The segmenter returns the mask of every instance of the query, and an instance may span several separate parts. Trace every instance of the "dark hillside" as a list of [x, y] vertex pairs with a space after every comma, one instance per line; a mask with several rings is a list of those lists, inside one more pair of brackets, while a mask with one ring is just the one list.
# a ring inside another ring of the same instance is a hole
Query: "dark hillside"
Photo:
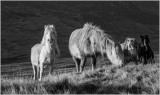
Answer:
[[9, 1], [7, 2], [2, 0], [1, 5], [1, 45], [2, 57], [1, 55], [2, 64], [6, 63], [19, 62], [30, 61], [30, 51], [32, 46], [37, 43], [41, 41], [44, 29], [44, 24], [54, 24], [56, 28], [58, 35], [58, 42], [62, 56], [60, 57], [70, 57], [68, 46], [68, 42], [71, 32], [78, 28], [81, 28], [85, 22], [93, 22], [94, 24], [99, 26], [112, 36], [119, 42], [123, 42], [125, 38], [129, 36], [139, 38], [139, 34], [148, 34], [150, 38], [151, 42], [151, 46], [154, 52], [157, 53], [159, 52], [158, 48], [159, 48], [159, 1], [137, 1], [139, 2], [131, 1], [119, 1], [115, 2], [107, 1], [96, 2], [98, 1], [86, 2], [88, 1], [82, 2], [77, 2], [51, 1]]

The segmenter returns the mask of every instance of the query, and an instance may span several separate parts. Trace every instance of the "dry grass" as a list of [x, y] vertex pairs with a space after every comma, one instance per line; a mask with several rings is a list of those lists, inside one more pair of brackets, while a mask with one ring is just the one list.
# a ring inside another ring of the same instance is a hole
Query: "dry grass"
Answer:
[[30, 78], [22, 78], [24, 77], [18, 78], [2, 78], [1, 81], [1, 94], [87, 94], [138, 94], [159, 94], [159, 62], [154, 63], [156, 64], [147, 64], [147, 65], [130, 63], [121, 68], [117, 68], [110, 66], [112, 65], [106, 66], [101, 67], [103, 68], [98, 68], [94, 71], [89, 70], [85, 70], [82, 74], [77, 74], [74, 72], [59, 74], [54, 74], [50, 76], [45, 75], [42, 81], [43, 82], [34, 81]]

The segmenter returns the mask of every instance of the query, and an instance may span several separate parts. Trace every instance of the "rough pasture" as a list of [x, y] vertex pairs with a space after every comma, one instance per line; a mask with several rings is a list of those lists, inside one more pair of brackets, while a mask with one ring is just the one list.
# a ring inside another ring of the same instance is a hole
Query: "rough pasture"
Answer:
[[[75, 64], [73, 62], [71, 58], [65, 58], [57, 61], [56, 65], [55, 66], [55, 73], [51, 76], [45, 75], [41, 82], [35, 81], [32, 80], [33, 74], [30, 62], [8, 65], [2, 65], [1, 89], [1, 94], [55, 94], [83, 94], [85, 93], [90, 94], [94, 93], [95, 94], [158, 94], [159, 92], [159, 63], [158, 54], [156, 57], [156, 63], [154, 64], [150, 64], [144, 65], [141, 63], [137, 65], [132, 62], [128, 63], [124, 67], [120, 68], [116, 68], [111, 65], [107, 62], [101, 59], [98, 60], [98, 66], [96, 70], [95, 71], [91, 71], [91, 67], [88, 61], [85, 68], [85, 71], [81, 74], [76, 74]], [[45, 74], [49, 73], [48, 72], [46, 68], [45, 70]], [[12, 69], [7, 69], [9, 67]]]

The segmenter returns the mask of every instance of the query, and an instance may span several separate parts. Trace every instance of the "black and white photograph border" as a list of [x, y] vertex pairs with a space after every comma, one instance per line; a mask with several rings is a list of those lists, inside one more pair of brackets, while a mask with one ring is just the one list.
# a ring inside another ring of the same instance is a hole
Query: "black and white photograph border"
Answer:
[[1, 31], [0, 33], [1, 37], [0, 41], [1, 47], [0, 73], [1, 79], [0, 88], [1, 94], [125, 94], [159, 94], [160, 87], [159, 80], [159, 36], [159, 0], [83, 0], [17, 0], [1, 0], [0, 4], [1, 6]]

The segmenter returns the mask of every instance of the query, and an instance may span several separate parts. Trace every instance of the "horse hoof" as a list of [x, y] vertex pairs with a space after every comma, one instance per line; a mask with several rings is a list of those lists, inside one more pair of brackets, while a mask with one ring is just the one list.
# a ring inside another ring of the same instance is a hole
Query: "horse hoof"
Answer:
[[42, 81], [42, 79], [39, 79], [39, 81]]

